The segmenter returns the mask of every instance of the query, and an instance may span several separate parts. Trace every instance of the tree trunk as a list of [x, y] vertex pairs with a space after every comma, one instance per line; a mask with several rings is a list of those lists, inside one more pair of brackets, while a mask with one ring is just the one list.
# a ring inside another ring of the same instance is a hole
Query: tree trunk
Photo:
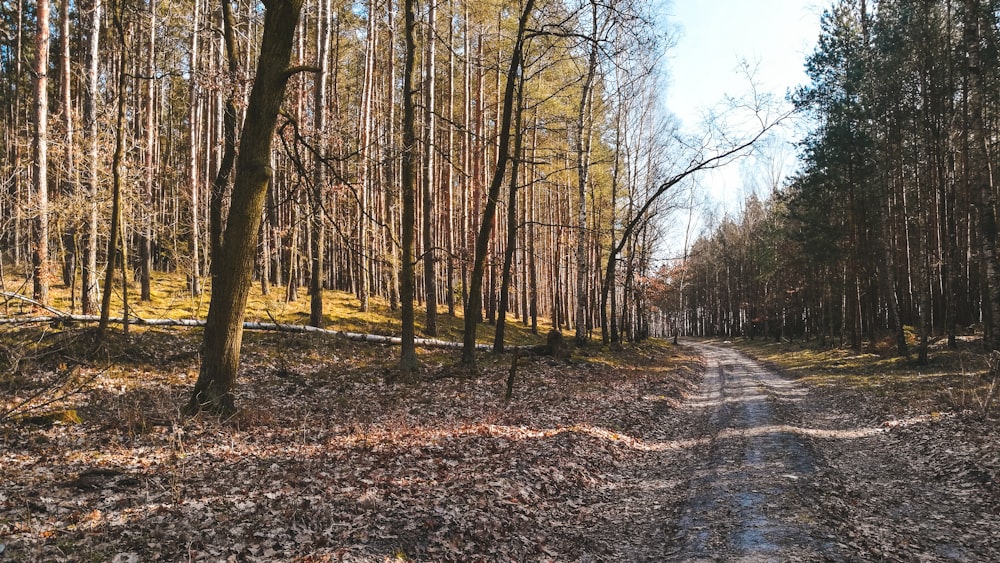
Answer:
[[403, 73], [403, 105], [402, 128], [403, 140], [401, 174], [402, 222], [402, 260], [400, 278], [400, 293], [402, 322], [400, 370], [404, 373], [410, 373], [416, 370], [418, 365], [415, 349], [415, 316], [414, 309], [415, 287], [415, 263], [414, 254], [416, 189], [414, 176], [415, 168], [416, 133], [413, 82], [415, 51], [414, 29], [415, 25], [414, 0], [404, 0], [404, 33], [405, 49]]
[[[386, 262], [385, 271], [386, 286], [389, 294], [390, 308], [394, 312], [400, 309], [400, 255], [396, 238], [397, 219], [399, 215], [398, 204], [400, 194], [395, 170], [396, 130], [396, 77], [393, 57], [387, 57], [384, 84], [380, 90], [386, 111], [381, 129], [382, 147], [383, 183], [385, 187], [383, 213], [385, 225], [383, 229], [383, 250]], [[388, 35], [386, 44], [394, 45], [394, 13], [391, 6], [386, 6], [386, 27]]]
[[506, 315], [508, 311], [514, 252], [516, 248], [518, 216], [516, 212], [517, 206], [518, 176], [519, 165], [522, 159], [523, 141], [522, 119], [523, 111], [523, 81], [518, 83], [516, 107], [516, 114], [513, 125], [514, 129], [514, 146], [507, 206], [506, 241], [503, 264], [497, 319], [493, 349], [494, 353], [502, 353], [504, 349], [504, 343], [506, 323]]
[[231, 176], [236, 157], [237, 100], [239, 95], [238, 82], [239, 49], [236, 38], [235, 21], [230, 0], [222, 0], [223, 37], [227, 64], [227, 71], [232, 82], [225, 102], [223, 120], [223, 151], [210, 196], [210, 213], [209, 222], [211, 258], [211, 274], [214, 282], [219, 273], [220, 257], [223, 245], [224, 217], [224, 201], [229, 192]]
[[325, 208], [324, 204], [325, 166], [324, 134], [326, 127], [326, 109], [328, 66], [328, 55], [331, 33], [331, 0], [324, 0], [320, 3], [318, 29], [318, 56], [314, 106], [315, 144], [311, 217], [313, 230], [311, 256], [310, 297], [310, 325], [320, 328], [324, 326], [323, 311], [323, 292], [325, 240]]
[[49, 4], [48, 0], [39, 0], [36, 7], [37, 27], [36, 33], [35, 72], [35, 105], [34, 152], [35, 224], [35, 238], [32, 256], [33, 270], [33, 298], [47, 306], [49, 298], [49, 252], [48, 248], [49, 226], [48, 159], [47, 155], [48, 143], [48, 76], [50, 32]]
[[978, 0], [965, 0], [965, 39], [967, 52], [970, 125], [969, 127], [972, 188], [980, 208], [980, 233], [982, 238], [986, 277], [986, 306], [989, 310], [989, 321], [987, 329], [988, 345], [992, 350], [1000, 350], [1000, 272], [1000, 227], [997, 215], [997, 199], [992, 180], [992, 172], [989, 160], [989, 144], [984, 117], [984, 84], [980, 45], [982, 34], [982, 8]]
[[[59, 75], [59, 105], [65, 130], [65, 168], [67, 176], [61, 191], [63, 195], [70, 195], [78, 183], [78, 176], [75, 158], [75, 136], [71, 90], [72, 73], [71, 75], [70, 0], [62, 0], [60, 6]], [[70, 289], [71, 310], [75, 310], [75, 285], [77, 258], [76, 233], [78, 228], [74, 225], [61, 235], [66, 250], [63, 257], [63, 284]]]
[[456, 235], [454, 189], [454, 182], [456, 167], [455, 132], [456, 128], [455, 111], [456, 104], [455, 95], [455, 78], [456, 74], [454, 36], [455, 12], [454, 0], [449, 0], [450, 11], [448, 19], [448, 34], [449, 46], [448, 51], [448, 134], [447, 149], [452, 156], [448, 160], [446, 169], [447, 175], [444, 181], [446, 188], [446, 199], [447, 227], [446, 240], [447, 247], [446, 284], [446, 299], [448, 314], [453, 319], [456, 315], [455, 284], [455, 267]]
[[197, 76], [199, 60], [199, 34], [200, 0], [195, 0], [194, 4], [192, 22], [191, 49], [189, 61], [189, 137], [189, 162], [190, 218], [189, 232], [190, 258], [189, 289], [192, 295], [201, 295], [200, 242], [200, 214], [199, 191], [200, 179], [198, 162], [200, 119], [199, 89]]
[[361, 162], [360, 195], [358, 199], [357, 252], [355, 268], [356, 290], [359, 301], [359, 309], [363, 312], [368, 311], [370, 306], [370, 286], [369, 281], [370, 269], [368, 225], [369, 197], [373, 194], [376, 181], [377, 168], [374, 166], [376, 150], [373, 140], [376, 69], [375, 61], [378, 56], [378, 29], [374, 15], [376, 4], [374, 0], [369, 0], [368, 5], [368, 12], [372, 15], [368, 18], [364, 78], [360, 114], [360, 150]]
[[592, 137], [593, 88], [597, 70], [599, 40], [598, 17], [598, 6], [596, 0], [591, 0], [591, 36], [588, 41], [590, 48], [587, 73], [583, 83], [577, 123], [576, 155], [578, 208], [577, 213], [577, 242], [576, 255], [577, 277], [576, 289], [575, 340], [577, 345], [584, 345], [588, 338], [586, 323], [586, 314], [588, 303], [586, 287], [589, 268], [587, 250], [587, 211], [586, 196], [589, 179]]
[[88, 202], [84, 247], [85, 257], [82, 274], [81, 289], [81, 309], [83, 314], [92, 314], [97, 308], [97, 278], [98, 213], [99, 189], [98, 182], [99, 160], [99, 142], [97, 116], [99, 46], [102, 0], [94, 0], [90, 10], [90, 17], [87, 41], [86, 71], [86, 85], [83, 98], [83, 124], [88, 156], [84, 172], [82, 187]]
[[[151, 0], [149, 7], [151, 20], [149, 28], [148, 43], [146, 47], [146, 63], [145, 67], [146, 83], [143, 91], [145, 114], [145, 139], [144, 202], [152, 207], [156, 172], [156, 120], [155, 116], [156, 82], [152, 77], [155, 70], [157, 6], [156, 0]], [[144, 217], [140, 235], [139, 250], [140, 301], [151, 301], [152, 243], [155, 215], [147, 212]]]
[[498, 125], [499, 131], [499, 140], [497, 160], [475, 246], [475, 253], [470, 282], [469, 306], [465, 315], [462, 362], [468, 365], [475, 365], [475, 350], [477, 326], [477, 312], [482, 308], [482, 289], [486, 258], [489, 248], [490, 237], [499, 194], [505, 175], [510, 147], [509, 145], [516, 83], [522, 64], [522, 49], [527, 26], [534, 4], [534, 0], [526, 0], [524, 7], [519, 19], [517, 34], [513, 49], [504, 92], [501, 121]]
[[[119, 66], [117, 70], [116, 115], [116, 125], [115, 146], [112, 159], [112, 202], [110, 232], [107, 249], [108, 263], [106, 267], [101, 310], [98, 332], [99, 338], [103, 338], [109, 325], [111, 301], [116, 260], [121, 259], [123, 279], [123, 287], [127, 287], [128, 278], [123, 273], [126, 265], [122, 231], [123, 163], [124, 158], [125, 91], [127, 72], [127, 56], [128, 48], [120, 12], [115, 12], [113, 18], [120, 43]], [[127, 332], [128, 323], [127, 294], [123, 292], [123, 318]]]
[[422, 183], [422, 212], [423, 218], [422, 227], [423, 249], [424, 289], [426, 302], [425, 333], [430, 336], [437, 336], [437, 302], [433, 222], [435, 178], [436, 124], [435, 116], [436, 102], [435, 76], [436, 70], [436, 0], [430, 0], [428, 7], [428, 19], [426, 36], [427, 46], [427, 55], [425, 76], [426, 84], [426, 92], [424, 114], [424, 123], [425, 135]]
[[203, 343], [204, 354], [198, 380], [186, 409], [189, 414], [204, 410], [229, 416], [236, 411], [233, 394], [238, 369], [246, 301], [251, 284], [257, 237], [262, 217], [264, 200], [272, 174], [270, 159], [275, 126], [290, 75], [289, 64], [295, 30], [303, 0], [267, 0], [262, 39], [255, 80], [251, 91], [237, 158], [231, 206], [225, 230], [218, 287], [213, 287]]
[[[528, 194], [526, 205], [526, 211], [528, 218], [526, 230], [527, 247], [529, 298], [529, 314], [531, 318], [531, 333], [538, 336], [539, 293], [538, 270], [536, 256], [535, 221], [538, 205], [535, 195], [535, 180], [536, 174], [533, 173], [528, 184]], [[534, 120], [533, 141], [531, 149], [532, 153], [532, 169], [537, 168], [536, 159], [538, 122], [536, 116]]]

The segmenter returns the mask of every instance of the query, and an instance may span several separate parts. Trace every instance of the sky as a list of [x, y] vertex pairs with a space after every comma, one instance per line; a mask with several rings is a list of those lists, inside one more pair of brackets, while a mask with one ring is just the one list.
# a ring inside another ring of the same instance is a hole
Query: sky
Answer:
[[[743, 59], [757, 68], [756, 79], [759, 88], [770, 92], [779, 99], [783, 99], [788, 91], [809, 82], [804, 70], [804, 59], [812, 52], [819, 34], [820, 16], [827, 3], [823, 0], [673, 0], [665, 9], [667, 22], [673, 30], [676, 44], [668, 54], [669, 83], [666, 101], [667, 108], [675, 114], [685, 131], [696, 131], [706, 111], [724, 101], [727, 95], [738, 98], [748, 92], [750, 83], [739, 65]], [[741, 179], [749, 165], [744, 162], [732, 165], [723, 171], [702, 177], [700, 183], [723, 212], [736, 213], [747, 192]], [[789, 156], [788, 172], [795, 170], [794, 158]]]

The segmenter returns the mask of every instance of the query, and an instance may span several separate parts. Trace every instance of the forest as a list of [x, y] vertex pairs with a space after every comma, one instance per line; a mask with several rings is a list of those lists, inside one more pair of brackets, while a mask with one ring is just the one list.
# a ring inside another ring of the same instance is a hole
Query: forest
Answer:
[[692, 245], [688, 259], [662, 271], [658, 302], [675, 312], [686, 333], [771, 338], [805, 338], [845, 345], [854, 349], [890, 347], [902, 356], [914, 351], [921, 362], [927, 361], [929, 343], [943, 337], [953, 349], [959, 339], [984, 336], [988, 349], [997, 349], [1000, 336], [1000, 252], [998, 248], [997, 136], [1000, 114], [998, 8], [995, 2], [960, 1], [904, 2], [885, 0], [877, 2], [839, 2], [824, 14], [818, 46], [805, 62], [811, 82], [793, 93], [794, 104], [814, 126], [799, 147], [800, 169], [783, 185], [769, 185], [770, 193], [747, 200], [739, 214], [726, 218]]
[[[683, 128], [664, 103], [675, 37], [668, 4], [638, 0], [5, 0], [0, 3], [0, 125], [4, 140], [0, 184], [0, 561], [304, 561], [997, 560], [1000, 504], [1000, 190], [993, 180], [1000, 126], [1000, 0], [833, 0], [822, 13], [819, 40], [803, 62], [809, 79], [780, 100], [758, 88], [752, 62], [743, 61], [747, 93], [714, 106], [695, 130]], [[705, 176], [750, 161], [742, 182], [754, 188], [736, 213], [703, 213]], [[787, 178], [781, 161], [787, 151], [797, 163]]]
[[[268, 175], [258, 224], [239, 237], [259, 292], [312, 301], [307, 325], [324, 326], [323, 289], [351, 292], [364, 312], [374, 297], [403, 312], [420, 307], [423, 335], [435, 337], [439, 314], [456, 315], [495, 326], [496, 347], [502, 350], [508, 316], [537, 329], [540, 317], [584, 342], [596, 334], [606, 343], [668, 332], [669, 319], [650, 308], [645, 289], [654, 254], [665, 236], [664, 222], [687, 178], [743, 153], [780, 120], [757, 99], [743, 109], [759, 116], [759, 128], [741, 137], [710, 129], [702, 139], [679, 139], [656, 94], [663, 85], [663, 54], [669, 41], [649, 5], [624, 1], [527, 3], [518, 11], [504, 3], [436, 2], [407, 9], [390, 2], [292, 2], [300, 16], [285, 34], [290, 48], [284, 103], [275, 108], [273, 146], [264, 150]], [[235, 192], [241, 195], [239, 157], [249, 153], [246, 137], [255, 135], [261, 149], [269, 136], [251, 128], [259, 113], [247, 111], [266, 64], [267, 14], [278, 9], [253, 3], [67, 2], [60, 4], [13, 2], [3, 4], [2, 72], [6, 150], [1, 208], [5, 292], [26, 278], [33, 300], [49, 306], [52, 286], [65, 288], [59, 310], [122, 320], [134, 316], [128, 307], [151, 300], [158, 272], [183, 276], [192, 296], [208, 290], [228, 268], [221, 259]]]

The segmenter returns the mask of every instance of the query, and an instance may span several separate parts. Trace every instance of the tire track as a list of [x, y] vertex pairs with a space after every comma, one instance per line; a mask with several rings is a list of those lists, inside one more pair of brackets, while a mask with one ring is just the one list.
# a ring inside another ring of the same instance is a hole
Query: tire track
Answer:
[[692, 421], [706, 421], [697, 428], [706, 442], [701, 462], [689, 482], [690, 494], [676, 521], [672, 558], [689, 561], [725, 560], [748, 561], [842, 560], [852, 558], [836, 540], [835, 531], [816, 514], [820, 492], [811, 482], [820, 462], [808, 438], [809, 431], [800, 424], [803, 412], [799, 404], [807, 397], [804, 389], [768, 370], [736, 351], [706, 344], [694, 344], [706, 360], [707, 369], [698, 394], [688, 406]]

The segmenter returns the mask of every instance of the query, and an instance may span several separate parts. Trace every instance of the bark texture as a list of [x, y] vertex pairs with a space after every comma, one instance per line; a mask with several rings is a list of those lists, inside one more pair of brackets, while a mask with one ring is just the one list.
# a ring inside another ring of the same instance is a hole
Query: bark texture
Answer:
[[190, 414], [203, 410], [226, 416], [236, 412], [233, 394], [238, 369], [246, 301], [252, 282], [252, 271], [267, 188], [271, 178], [270, 158], [275, 127], [290, 73], [289, 66], [294, 34], [304, 0], [269, 0], [264, 3], [266, 9], [260, 55], [240, 142], [231, 205], [224, 234], [219, 275], [213, 288], [203, 343], [204, 353], [198, 380], [186, 409]]

